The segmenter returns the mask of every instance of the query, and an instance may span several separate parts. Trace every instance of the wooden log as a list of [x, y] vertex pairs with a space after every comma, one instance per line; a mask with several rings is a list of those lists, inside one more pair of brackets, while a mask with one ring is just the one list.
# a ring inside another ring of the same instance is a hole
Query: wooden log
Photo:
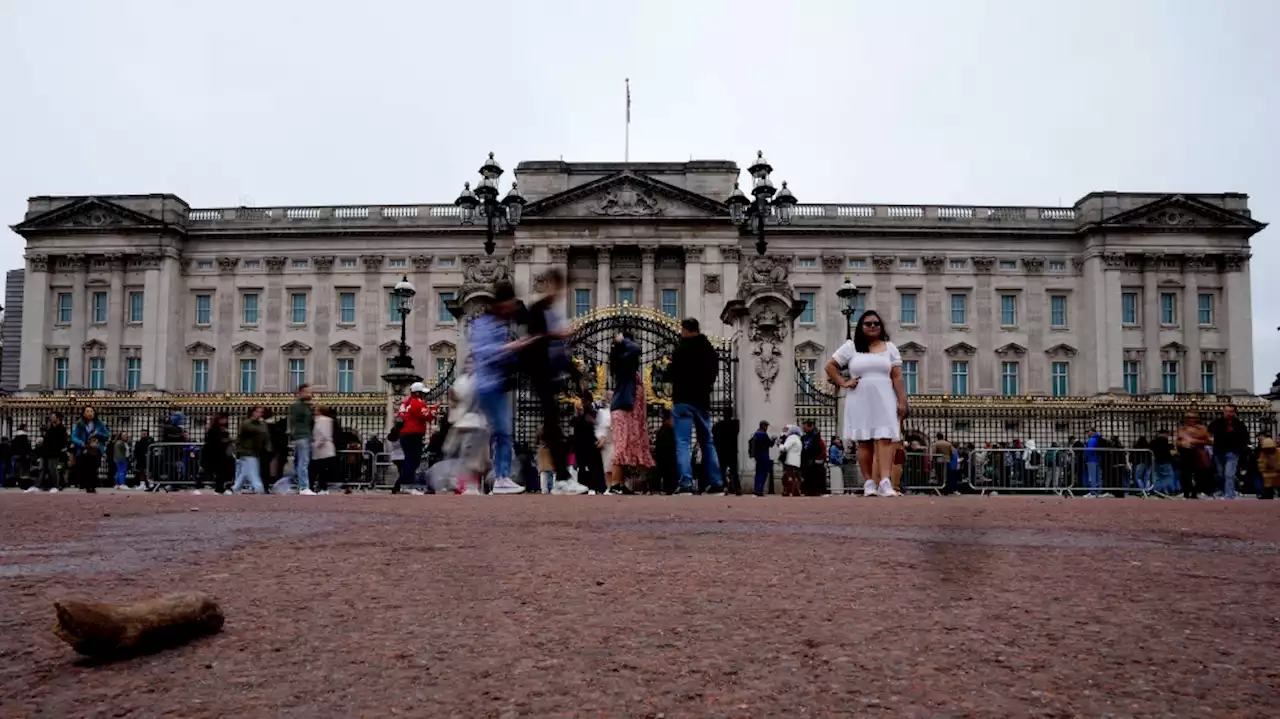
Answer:
[[198, 637], [219, 632], [224, 624], [224, 615], [215, 601], [201, 592], [175, 593], [175, 594], [123, 604], [108, 604], [69, 600], [54, 603], [56, 614], [55, 634], [80, 654], [95, 657], [144, 654], [185, 643]]

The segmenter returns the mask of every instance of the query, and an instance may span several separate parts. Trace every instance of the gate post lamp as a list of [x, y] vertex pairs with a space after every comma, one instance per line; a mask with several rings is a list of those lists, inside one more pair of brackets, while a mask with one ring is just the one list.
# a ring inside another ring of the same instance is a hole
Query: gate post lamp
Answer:
[[416, 373], [406, 340], [407, 319], [412, 309], [412, 304], [416, 291], [405, 275], [392, 289], [392, 296], [396, 302], [395, 307], [399, 315], [401, 327], [398, 354], [393, 358], [387, 371], [382, 377], [393, 389], [397, 395], [403, 394], [404, 390], [412, 383], [421, 381], [422, 377]]
[[495, 236], [498, 231], [512, 229], [519, 224], [526, 199], [518, 193], [517, 183], [513, 182], [509, 192], [501, 201], [497, 201], [498, 191], [498, 179], [504, 172], [494, 158], [494, 153], [490, 152], [487, 159], [480, 169], [481, 178], [473, 192], [469, 182], [464, 183], [464, 189], [454, 203], [460, 208], [461, 225], [473, 225], [477, 209], [487, 222], [487, 237], [484, 247], [486, 255], [492, 255], [495, 250]]
[[845, 317], [846, 321], [846, 340], [852, 340], [854, 318], [859, 290], [853, 283], [850, 277], [846, 276], [842, 285], [837, 291], [837, 296], [840, 298], [842, 307], [841, 312]]
[[756, 161], [748, 170], [752, 177], [753, 186], [751, 192], [755, 200], [747, 198], [735, 181], [733, 194], [727, 199], [731, 220], [741, 228], [750, 225], [756, 236], [756, 250], [758, 255], [765, 255], [767, 247], [765, 233], [766, 219], [776, 216], [777, 224], [786, 225], [791, 224], [793, 209], [798, 201], [783, 181], [781, 191], [776, 191], [769, 177], [773, 169], [763, 157], [762, 151], [758, 151]]

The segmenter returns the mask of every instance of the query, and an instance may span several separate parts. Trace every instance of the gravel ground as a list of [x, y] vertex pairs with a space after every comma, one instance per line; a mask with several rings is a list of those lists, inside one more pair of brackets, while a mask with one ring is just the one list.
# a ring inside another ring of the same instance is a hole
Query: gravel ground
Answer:
[[[1259, 717], [1280, 715], [1280, 503], [998, 498], [811, 499], [588, 497], [232, 497], [107, 493], [0, 496], [0, 717], [542, 717], [835, 716], [938, 717]], [[117, 602], [187, 588], [206, 591], [222, 603], [228, 622], [222, 634], [152, 657], [89, 666], [52, 635], [52, 600], [67, 596]]]

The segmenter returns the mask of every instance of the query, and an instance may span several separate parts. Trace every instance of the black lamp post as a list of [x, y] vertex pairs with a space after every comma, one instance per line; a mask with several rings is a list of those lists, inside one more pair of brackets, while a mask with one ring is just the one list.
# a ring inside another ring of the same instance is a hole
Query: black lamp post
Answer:
[[757, 160], [748, 170], [753, 179], [752, 193], [754, 200], [748, 199], [736, 183], [728, 202], [731, 220], [741, 228], [752, 222], [756, 240], [756, 248], [758, 255], [764, 255], [767, 248], [765, 233], [766, 219], [775, 216], [779, 225], [790, 225], [792, 218], [792, 210], [798, 201], [788, 189], [785, 180], [780, 191], [776, 191], [770, 179], [772, 168], [763, 157], [762, 151], [758, 151]]
[[841, 301], [842, 306], [841, 313], [846, 317], [846, 340], [852, 340], [854, 316], [856, 312], [857, 299], [859, 291], [848, 276], [846, 277], [841, 287], [837, 290], [837, 294]]
[[497, 201], [498, 191], [498, 179], [503, 171], [494, 158], [494, 153], [490, 152], [488, 158], [479, 171], [482, 176], [473, 193], [469, 182], [464, 184], [464, 190], [455, 201], [461, 212], [461, 224], [466, 225], [473, 225], [477, 207], [480, 213], [487, 221], [487, 238], [484, 246], [486, 255], [493, 255], [495, 248], [495, 234], [501, 229], [511, 229], [519, 224], [525, 198], [518, 193], [517, 183], [513, 182], [509, 192], [501, 201]]
[[392, 294], [396, 301], [396, 308], [399, 314], [401, 327], [398, 355], [393, 357], [387, 372], [382, 377], [393, 389], [397, 395], [402, 394], [405, 388], [414, 383], [421, 381], [422, 377], [416, 373], [406, 340], [407, 319], [412, 309], [412, 302], [416, 292], [406, 275], [393, 287]]

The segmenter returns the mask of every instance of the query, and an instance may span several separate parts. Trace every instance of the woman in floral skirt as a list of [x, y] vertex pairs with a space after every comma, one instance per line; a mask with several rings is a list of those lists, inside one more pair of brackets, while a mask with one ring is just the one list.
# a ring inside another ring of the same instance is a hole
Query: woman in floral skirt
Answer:
[[632, 494], [626, 483], [627, 471], [646, 471], [654, 466], [646, 424], [645, 399], [640, 392], [641, 380], [640, 372], [641, 348], [626, 329], [616, 335], [610, 354], [610, 368], [614, 381], [614, 394], [610, 407], [610, 422], [613, 440], [612, 467], [608, 492], [612, 494]]

